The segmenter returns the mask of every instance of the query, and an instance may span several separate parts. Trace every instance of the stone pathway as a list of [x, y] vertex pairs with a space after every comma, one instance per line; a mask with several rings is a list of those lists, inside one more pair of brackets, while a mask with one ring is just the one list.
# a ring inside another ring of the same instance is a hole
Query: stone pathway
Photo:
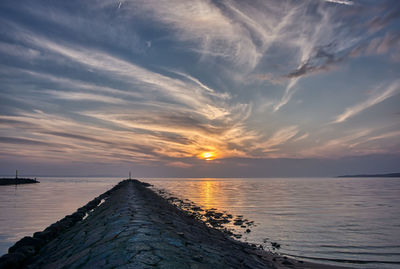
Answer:
[[236, 268], [275, 268], [265, 260], [260, 257], [247, 245], [229, 239], [221, 232], [207, 227], [202, 223], [188, 216], [145, 187], [140, 183], [133, 181], [126, 181], [125, 186], [113, 191], [108, 198], [82, 221], [76, 224], [64, 233], [45, 245], [36, 256], [31, 259], [31, 264], [26, 268], [122, 268]]

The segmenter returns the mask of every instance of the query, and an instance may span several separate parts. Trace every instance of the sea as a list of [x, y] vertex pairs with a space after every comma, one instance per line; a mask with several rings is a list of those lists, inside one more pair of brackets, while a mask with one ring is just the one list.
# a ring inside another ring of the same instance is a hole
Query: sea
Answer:
[[[314, 262], [361, 268], [393, 269], [400, 268], [400, 178], [144, 178], [140, 179], [151, 184], [157, 189], [163, 190], [177, 197], [190, 200], [205, 209], [213, 208], [236, 216], [240, 215], [255, 223], [247, 234], [240, 226], [233, 226], [242, 236], [241, 240], [262, 246], [266, 249], [291, 257]], [[74, 211], [119, 182], [122, 178], [76, 177], [41, 177], [38, 184], [0, 186], [0, 255], [5, 254], [9, 247], [24, 236], [31, 236], [34, 232], [39, 231]]]

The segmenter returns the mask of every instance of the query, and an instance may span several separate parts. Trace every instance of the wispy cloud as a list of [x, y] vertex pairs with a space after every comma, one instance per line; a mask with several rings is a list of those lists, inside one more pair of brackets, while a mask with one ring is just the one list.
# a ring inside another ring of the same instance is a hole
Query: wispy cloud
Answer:
[[[58, 89], [40, 89], [40, 93], [49, 95], [55, 99], [67, 100], [73, 102], [83, 102], [106, 103], [114, 106], [107, 108], [101, 106], [88, 109], [79, 108], [74, 114], [86, 117], [89, 122], [93, 120], [111, 126], [116, 129], [102, 130], [98, 133], [110, 132], [115, 137], [119, 137], [119, 146], [114, 149], [114, 153], [119, 152], [117, 158], [140, 160], [151, 157], [158, 160], [160, 156], [177, 158], [198, 156], [199, 152], [212, 148], [218, 148], [220, 156], [230, 156], [234, 151], [236, 155], [244, 155], [242, 141], [256, 136], [247, 131], [243, 122], [248, 116], [248, 109], [246, 104], [229, 104], [230, 94], [218, 92], [192, 76], [181, 72], [172, 72], [181, 78], [174, 78], [151, 71], [93, 48], [88, 48], [73, 44], [57, 44], [42, 36], [35, 35], [26, 29], [19, 29], [19, 37], [32, 46], [39, 50], [48, 57], [61, 57], [81, 68], [89, 68], [113, 80], [122, 82], [130, 88], [123, 90], [107, 86], [20, 69], [15, 70], [36, 79], [52, 83]], [[82, 134], [74, 135], [73, 129], [89, 131], [87, 123], [74, 120], [59, 121], [60, 126], [52, 126], [40, 124], [36, 132], [45, 137], [50, 136], [73, 142], [88, 135]], [[117, 129], [128, 130], [135, 136], [135, 144], [123, 138]], [[146, 145], [143, 155], [134, 155], [125, 149], [131, 147], [140, 149], [140, 145]], [[33, 117], [20, 116], [15, 119], [38, 123], [37, 115]], [[40, 114], [40, 122], [47, 122], [48, 114]], [[77, 150], [88, 150], [82, 144], [91, 142], [84, 139], [80, 139], [82, 148]], [[65, 130], [66, 135], [56, 135], [57, 130]], [[107, 139], [109, 145], [117, 145], [114, 140]], [[91, 135], [96, 143], [102, 138]], [[225, 141], [229, 141], [232, 152], [227, 146]], [[69, 128], [70, 123], [74, 128]]]
[[315, 54], [297, 69], [286, 75], [286, 78], [291, 78], [302, 77], [307, 75], [316, 73], [324, 71], [328, 71], [332, 70], [335, 65], [343, 60], [345, 56], [339, 57], [335, 55], [324, 50], [324, 48], [320, 48], [315, 51]]
[[285, 105], [290, 101], [292, 97], [295, 92], [294, 88], [297, 83], [299, 79], [298, 77], [293, 77], [295, 78], [291, 78], [285, 89], [284, 93], [282, 97], [279, 102], [276, 103], [273, 108], [275, 112]]
[[400, 34], [396, 33], [388, 32], [383, 36], [379, 36], [372, 39], [367, 42], [361, 44], [352, 49], [349, 54], [350, 57], [366, 56], [388, 54], [393, 56], [400, 53]]
[[300, 141], [309, 137], [309, 133], [304, 133], [304, 134], [297, 137], [293, 139], [293, 143], [294, 142]]
[[334, 3], [338, 4], [349, 5], [354, 5], [354, 2], [353, 1], [345, 0], [323, 0], [326, 2]]
[[400, 131], [391, 131], [389, 132], [373, 136], [367, 137], [367, 138], [360, 141], [355, 142], [355, 143], [350, 145], [350, 147], [354, 148], [366, 143], [372, 142], [376, 142], [377, 140], [381, 140], [390, 138], [394, 138], [396, 139], [400, 138]]
[[[174, 102], [179, 102], [185, 106], [189, 106], [196, 110], [204, 116], [215, 118], [214, 114], [227, 114], [218, 106], [214, 105], [212, 98], [226, 98], [228, 94], [223, 94], [219, 95], [196, 79], [187, 75], [184, 76], [190, 79], [192, 84], [185, 83], [184, 81], [165, 76], [158, 73], [152, 72], [136, 65], [93, 49], [88, 49], [78, 46], [70, 47], [57, 44], [42, 37], [38, 37], [28, 32], [22, 38], [28, 40], [34, 45], [42, 49], [56, 53], [78, 64], [88, 67], [115, 79], [119, 79], [136, 87], [136, 91], [140, 91], [147, 95], [146, 91], [156, 92], [164, 96], [165, 98], [170, 99]], [[52, 93], [56, 95], [71, 99], [77, 97], [77, 94]], [[109, 101], [116, 102], [116, 99], [109, 98]], [[97, 97], [97, 101], [100, 98], [105, 101], [104, 97]], [[85, 97], [90, 97], [86, 93]], [[213, 113], [207, 111], [211, 109]]]
[[[155, 21], [161, 21], [167, 27], [174, 30], [173, 37], [187, 43], [186, 49], [199, 53], [202, 59], [220, 58], [236, 65], [237, 69], [250, 73], [259, 63], [265, 55], [266, 51], [275, 43], [284, 41], [287, 28], [293, 25], [300, 14], [302, 5], [287, 4], [278, 2], [258, 2], [256, 6], [240, 1], [225, 1], [217, 4], [211, 1], [196, 0], [189, 3], [183, 0], [163, 1], [151, 1], [124, 1], [124, 8], [139, 17], [150, 18]], [[109, 6], [115, 5], [113, 1], [108, 1]], [[99, 5], [104, 7], [104, 1]]]
[[0, 42], [0, 52], [1, 52], [10, 56], [22, 57], [26, 59], [32, 59], [37, 58], [40, 54], [40, 52], [34, 49], [25, 47], [20, 45], [5, 43], [7, 42]]
[[370, 20], [369, 25], [369, 27], [370, 31], [375, 32], [381, 30], [387, 26], [394, 21], [400, 19], [400, 7], [397, 3], [393, 5], [393, 7], [382, 15], [376, 16]]
[[260, 56], [255, 45], [254, 45], [245, 29], [236, 24], [229, 18], [215, 5], [212, 2], [197, 0], [189, 2], [180, 0], [172, 1], [136, 1], [126, 2], [125, 8], [131, 7], [131, 11], [136, 13], [149, 15], [154, 19], [162, 22], [176, 30], [175, 36], [183, 41], [193, 42], [193, 48], [206, 56], [209, 54], [216, 55], [232, 60], [237, 63], [252, 66], [256, 64]]
[[263, 143], [261, 143], [258, 147], [263, 153], [274, 152], [272, 151], [277, 151], [277, 147], [282, 145], [284, 144], [293, 138], [298, 134], [299, 130], [298, 131], [298, 126], [288, 126], [277, 131], [268, 139]]
[[[0, 14], [0, 91], [1, 155], [51, 160], [76, 161], [154, 163], [175, 167], [190, 167], [202, 151], [213, 151], [221, 158], [267, 158], [274, 157], [343, 155], [353, 152], [360, 154], [387, 149], [387, 145], [391, 145], [397, 131], [390, 129], [391, 136], [372, 131], [361, 123], [348, 129], [343, 125], [325, 122], [344, 122], [398, 93], [397, 62], [388, 60], [399, 58], [399, 38], [394, 24], [398, 17], [398, 3], [390, 0], [378, 5], [369, 1], [329, 0], [285, 1], [131, 0], [99, 0], [63, 5], [56, 1], [48, 3], [26, 1], [1, 3]], [[352, 89], [344, 94], [353, 100], [364, 100], [356, 105], [343, 108], [344, 87], [337, 87], [337, 96], [328, 92], [331, 85], [345, 85]], [[386, 79], [387, 87], [379, 88], [364, 101], [367, 90], [362, 86]], [[345, 60], [354, 72], [345, 76], [342, 67]], [[369, 124], [379, 127], [384, 123], [376, 121]], [[370, 69], [376, 71], [373, 78], [368, 76]], [[394, 109], [388, 106], [385, 111], [392, 114]], [[335, 117], [333, 111], [344, 111]], [[381, 69], [385, 65], [385, 75]]]
[[[293, 28], [300, 32], [303, 34], [294, 36], [291, 35], [286, 38], [290, 38], [290, 44], [298, 49], [298, 56], [299, 62], [296, 69], [285, 76], [289, 79], [283, 95], [280, 101], [274, 106], [274, 111], [278, 111], [282, 107], [290, 101], [294, 93], [295, 87], [301, 77], [312, 72], [316, 72], [325, 68], [333, 62], [334, 56], [322, 49], [325, 47], [333, 47], [328, 45], [324, 46], [322, 44], [326, 44], [326, 40], [334, 40], [333, 35], [338, 34], [335, 30], [339, 25], [334, 23], [332, 20], [332, 14], [328, 11], [319, 6], [317, 9], [319, 19], [312, 17], [302, 19], [301, 22], [295, 21], [298, 25]], [[297, 14], [297, 20], [301, 18], [303, 14]]]
[[308, 148], [304, 148], [297, 153], [304, 158], [313, 158], [317, 157], [322, 158], [336, 158], [344, 156], [361, 155], [368, 153], [372, 153], [362, 148], [352, 149], [351, 146], [354, 142], [367, 137], [371, 133], [370, 129], [357, 129], [346, 132], [344, 135], [337, 135], [336, 137], [319, 142], [319, 143]]
[[13, 144], [23, 145], [30, 146], [57, 146], [57, 144], [54, 144], [36, 140], [30, 139], [21, 138], [11, 137], [0, 137], [0, 143]]
[[89, 101], [106, 103], [117, 104], [122, 104], [127, 103], [126, 101], [120, 98], [118, 98], [107, 96], [94, 94], [77, 92], [63, 92], [51, 90], [47, 90], [43, 92], [50, 95], [54, 98], [66, 100], [83, 101]]
[[[357, 27], [345, 23], [345, 16], [336, 14], [329, 9], [326, 9], [320, 6], [317, 10], [319, 19], [316, 22], [314, 16], [310, 21], [304, 20], [296, 26], [292, 26], [299, 31], [303, 31], [303, 34], [298, 37], [290, 37], [291, 44], [295, 44], [298, 48], [299, 63], [295, 69], [282, 76], [288, 80], [284, 93], [280, 101], [275, 105], [274, 110], [277, 111], [291, 100], [297, 85], [301, 78], [314, 74], [336, 70], [341, 63], [347, 61], [352, 57], [357, 57], [361, 55], [382, 54], [388, 53], [392, 54], [392, 59], [396, 60], [398, 53], [397, 49], [399, 42], [398, 34], [392, 33], [388, 33], [384, 36], [375, 37], [371, 34], [366, 34], [363, 29], [360, 33]], [[393, 11], [389, 11], [384, 17], [386, 18], [381, 20], [378, 16], [371, 22], [363, 22], [364, 24], [375, 25], [379, 25], [383, 28], [391, 24], [394, 20], [398, 18], [399, 10], [396, 5]], [[349, 6], [350, 9], [356, 8], [353, 1], [332, 0], [328, 2]]]
[[[318, 143], [302, 149], [297, 153], [304, 158], [341, 158], [345, 156], [359, 156], [373, 154], [384, 154], [386, 153], [395, 154], [399, 153], [398, 144], [400, 133], [398, 130], [398, 124], [395, 125], [390, 124], [379, 127], [372, 127], [368, 126], [362, 128], [346, 129], [341, 132], [335, 133], [333, 137], [318, 139]], [[336, 126], [332, 128], [337, 128]]]
[[[350, 118], [375, 105], [397, 94], [399, 89], [399, 85], [400, 81], [395, 81], [385, 88], [387, 89], [382, 92], [379, 91], [379, 92], [375, 94], [366, 100], [360, 103], [346, 109], [344, 112], [337, 116], [333, 123], [340, 123], [345, 121]], [[380, 87], [379, 90], [383, 88], [385, 87]]]

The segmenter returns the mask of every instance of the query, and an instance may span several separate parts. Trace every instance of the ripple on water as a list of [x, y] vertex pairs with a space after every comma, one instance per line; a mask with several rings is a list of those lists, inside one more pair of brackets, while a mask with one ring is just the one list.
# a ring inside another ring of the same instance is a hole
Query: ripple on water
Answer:
[[274, 250], [295, 257], [299, 257], [334, 264], [343, 264], [361, 268], [398, 268], [400, 260], [398, 242], [400, 242], [400, 180], [384, 178], [290, 178], [268, 179], [152, 179], [146, 180], [157, 187], [165, 189], [180, 198], [189, 199], [205, 209], [215, 208], [236, 215], [240, 215], [255, 222], [249, 234], [244, 233], [241, 240], [263, 245], [268, 249], [272, 249], [271, 242], [278, 242], [281, 247]]

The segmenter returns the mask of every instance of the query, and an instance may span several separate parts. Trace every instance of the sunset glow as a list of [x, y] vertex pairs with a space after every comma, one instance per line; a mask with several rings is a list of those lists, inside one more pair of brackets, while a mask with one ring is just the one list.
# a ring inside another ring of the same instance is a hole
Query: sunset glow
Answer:
[[[176, 174], [193, 172], [193, 167], [212, 169], [218, 165], [228, 174], [242, 166], [245, 175], [249, 170], [269, 175], [272, 170], [292, 172], [290, 168], [331, 174], [326, 168], [349, 166], [356, 163], [365, 168], [377, 163], [388, 164], [394, 171], [400, 159], [400, 125], [398, 120], [400, 97], [400, 44], [398, 11], [400, 4], [399, 0], [343, 1], [314, 0], [262, 1], [151, 0], [101, 1], [72, 1], [67, 5], [62, 1], [0, 1], [0, 107], [0, 167], [6, 171], [26, 166], [41, 174], [43, 170], [84, 171], [90, 166], [100, 174], [132, 169], [161, 176], [166, 171]], [[310, 161], [310, 168], [297, 164], [289, 159]], [[202, 160], [216, 160], [211, 167]]]
[[201, 154], [201, 158], [206, 160], [208, 161], [213, 160], [217, 157], [216, 156], [214, 152], [205, 152]]

